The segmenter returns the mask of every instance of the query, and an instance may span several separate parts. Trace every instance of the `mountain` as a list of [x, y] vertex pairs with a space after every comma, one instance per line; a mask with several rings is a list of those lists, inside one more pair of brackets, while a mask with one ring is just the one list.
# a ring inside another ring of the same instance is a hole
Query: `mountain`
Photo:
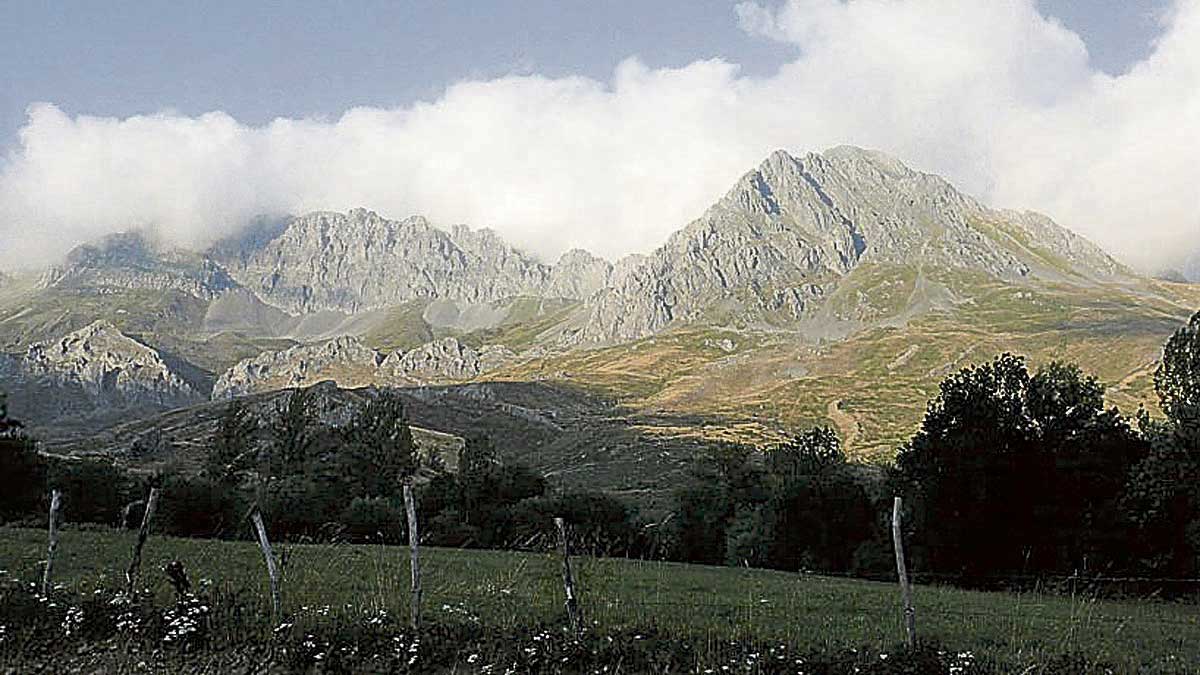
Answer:
[[685, 324], [717, 315], [743, 323], [761, 322], [772, 325], [807, 321], [813, 332], [826, 333], [830, 322], [860, 324], [886, 317], [888, 309], [902, 312], [906, 307], [875, 308], [866, 296], [846, 313], [821, 312], [855, 271], [874, 265], [890, 266], [901, 279], [900, 267], [917, 270], [916, 282], [926, 281], [923, 271], [968, 272], [1013, 282], [1029, 278], [1081, 281], [1113, 279], [1131, 274], [1096, 246], [1038, 214], [989, 210], [939, 177], [911, 170], [891, 157], [857, 148], [841, 147], [797, 158], [779, 150], [745, 176], [699, 219], [673, 235], [665, 245], [633, 267], [622, 280], [592, 301], [589, 320], [578, 338], [584, 342], [643, 338], [673, 324]]
[[203, 401], [208, 397], [166, 362], [158, 351], [124, 335], [109, 322], [99, 320], [56, 341], [32, 344], [21, 358], [7, 358], [1, 367], [14, 414], [28, 418], [35, 428], [79, 428], [152, 412], [193, 405]]
[[[1056, 358], [1073, 360], [1109, 384], [1109, 400], [1127, 410], [1154, 403], [1151, 375], [1163, 340], [1200, 304], [1200, 286], [1138, 277], [1091, 243], [1040, 214], [989, 208], [937, 176], [917, 171], [884, 154], [847, 146], [799, 156], [778, 150], [739, 179], [725, 195], [656, 250], [610, 262], [577, 249], [550, 263], [509, 246], [493, 231], [457, 226], [441, 229], [418, 215], [394, 221], [364, 209], [258, 221], [245, 231], [199, 252], [163, 246], [147, 233], [119, 234], [79, 248], [37, 280], [18, 276], [0, 285], [0, 345], [7, 374], [0, 388], [56, 387], [88, 402], [88, 387], [25, 365], [31, 345], [55, 344], [103, 318], [106, 332], [153, 351], [165, 367], [161, 382], [185, 381], [189, 394], [175, 400], [171, 384], [121, 402], [123, 416], [161, 415], [165, 405], [249, 395], [332, 380], [345, 387], [401, 386], [416, 393], [436, 384], [457, 388], [424, 420], [435, 428], [459, 424], [452, 409], [482, 391], [524, 392], [472, 386], [501, 382], [540, 387], [536, 419], [575, 414], [581, 430], [588, 426], [579, 403], [603, 407], [605, 419], [625, 416], [622, 448], [632, 456], [649, 457], [663, 442], [772, 441], [813, 423], [836, 426], [854, 457], [884, 461], [913, 431], [942, 376], [1006, 350], [1028, 355], [1035, 364]], [[71, 433], [97, 429], [106, 420], [83, 414]], [[584, 475], [608, 470], [589, 460]], [[564, 389], [587, 394], [581, 399], [554, 394]], [[23, 414], [32, 421], [43, 413], [35, 406]], [[488, 419], [503, 434], [502, 417]], [[609, 467], [618, 461], [597, 449]]]
[[82, 245], [72, 250], [62, 264], [48, 269], [41, 280], [42, 287], [88, 290], [99, 293], [132, 289], [175, 290], [203, 300], [210, 300], [237, 286], [222, 267], [202, 255], [179, 249], [158, 247], [145, 233], [131, 232], [107, 236], [94, 244]]
[[308, 313], [324, 310], [352, 313], [390, 307], [414, 300], [442, 298], [472, 303], [481, 303], [523, 295], [541, 295], [545, 291], [577, 299], [596, 291], [606, 280], [603, 262], [579, 253], [565, 258], [565, 268], [556, 270], [505, 244], [493, 231], [457, 226], [448, 232], [436, 228], [419, 215], [399, 221], [388, 220], [362, 208], [345, 213], [313, 213], [291, 220], [281, 234], [255, 250], [227, 251], [219, 260], [236, 280], [267, 303], [292, 313]]
[[320, 344], [300, 345], [281, 351], [268, 351], [237, 363], [218, 378], [213, 388], [212, 396], [214, 400], [236, 397], [251, 393], [306, 386], [324, 380], [335, 380], [344, 386], [358, 386], [403, 387], [451, 381], [469, 380], [515, 359], [516, 355], [502, 346], [490, 346], [478, 351], [451, 337], [442, 338], [408, 351], [398, 350], [386, 355], [367, 347], [357, 337], [345, 336]]

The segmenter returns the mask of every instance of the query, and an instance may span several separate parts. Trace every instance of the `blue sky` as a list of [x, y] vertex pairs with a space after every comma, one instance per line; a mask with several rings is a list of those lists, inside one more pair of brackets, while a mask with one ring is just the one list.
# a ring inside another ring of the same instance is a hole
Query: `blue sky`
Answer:
[[[437, 98], [448, 83], [463, 79], [484, 79], [515, 72], [560, 76], [578, 74], [605, 80], [622, 59], [635, 55], [651, 66], [679, 66], [717, 56], [741, 65], [747, 74], [767, 74], [792, 57], [798, 47], [754, 38], [739, 28], [731, 0], [518, 0], [407, 2], [300, 0], [273, 3], [220, 0], [201, 2], [47, 2], [18, 0], [0, 3], [0, 147], [13, 145], [30, 103], [51, 101], [69, 113], [121, 117], [170, 109], [192, 115], [220, 109], [247, 124], [261, 124], [275, 117], [336, 116], [349, 107], [365, 105], [389, 107]], [[1094, 65], [1116, 75], [1146, 54], [1160, 27], [1154, 16], [1166, 6], [1165, 0], [1040, 0], [1039, 7], [1085, 38]]]
[[236, 230], [257, 215], [364, 206], [391, 218], [422, 214], [436, 223], [492, 227], [509, 240], [549, 260], [574, 246], [611, 258], [652, 249], [720, 197], [737, 178], [779, 147], [799, 154], [845, 143], [883, 150], [996, 206], [1042, 211], [1143, 270], [1177, 265], [1200, 246], [1200, 164], [1200, 0], [761, 0], [332, 2], [45, 2], [0, 0], [0, 268], [53, 262], [73, 245], [131, 227], [155, 229], [170, 243], [195, 248]]

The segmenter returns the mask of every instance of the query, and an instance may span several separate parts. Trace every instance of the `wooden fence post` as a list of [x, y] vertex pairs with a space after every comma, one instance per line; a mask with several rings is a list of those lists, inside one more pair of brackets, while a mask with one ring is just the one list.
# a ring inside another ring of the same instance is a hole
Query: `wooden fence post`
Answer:
[[151, 521], [156, 508], [159, 492], [158, 488], [151, 486], [137, 539], [135, 543], [130, 563], [126, 571], [126, 594], [132, 597], [142, 558], [142, 551], [149, 534]]
[[557, 530], [559, 549], [562, 560], [562, 573], [565, 595], [565, 603], [569, 621], [577, 638], [582, 634], [582, 619], [579, 608], [569, 555], [566, 527], [563, 518], [557, 516], [554, 521]]
[[42, 582], [42, 595], [47, 596], [51, 586], [52, 567], [58, 546], [59, 528], [59, 518], [61, 503], [61, 492], [55, 488], [52, 492], [49, 514], [48, 547], [47, 557]]
[[420, 621], [421, 590], [419, 552], [419, 537], [418, 524], [415, 504], [411, 482], [406, 481], [402, 488], [407, 516], [408, 538], [410, 551], [411, 591], [410, 619], [413, 630], [418, 630]]
[[252, 508], [250, 517], [254, 527], [258, 543], [264, 556], [269, 577], [273, 616], [277, 619], [281, 618], [281, 601], [279, 583], [279, 571], [271, 547], [259, 507], [256, 503]]
[[913, 606], [903, 547], [902, 537], [901, 516], [902, 500], [898, 495], [894, 500], [892, 522], [892, 530], [898, 578], [901, 590], [906, 637], [906, 643], [910, 648], [914, 646], [916, 638], [915, 623], [915, 610]]

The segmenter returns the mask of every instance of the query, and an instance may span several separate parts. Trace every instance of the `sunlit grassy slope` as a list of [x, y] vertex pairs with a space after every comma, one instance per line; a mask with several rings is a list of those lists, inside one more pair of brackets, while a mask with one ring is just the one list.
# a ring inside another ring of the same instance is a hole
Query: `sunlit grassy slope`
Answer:
[[813, 424], [836, 425], [852, 456], [863, 460], [887, 461], [916, 428], [941, 379], [957, 369], [988, 360], [1005, 351], [1025, 355], [1033, 368], [1052, 359], [1074, 361], [1108, 387], [1108, 401], [1130, 415], [1141, 405], [1156, 409], [1151, 376], [1163, 342], [1200, 304], [1200, 287], [1153, 282], [1131, 286], [1054, 283], [1008, 284], [966, 274], [942, 271], [909, 275], [894, 271], [886, 276], [864, 275], [857, 279], [867, 285], [854, 303], [847, 299], [859, 291], [842, 288], [827, 307], [849, 334], [825, 340], [813, 339], [804, 330], [784, 331], [752, 325], [690, 326], [627, 344], [547, 355], [490, 375], [496, 379], [543, 379], [568, 381], [604, 392], [632, 409], [699, 415], [712, 421], [707, 427], [677, 430], [681, 433], [769, 443], [796, 429]]
[[[798, 646], [889, 648], [903, 637], [894, 584], [765, 571], [580, 557], [575, 560], [584, 615], [593, 629], [602, 631], [655, 626], [673, 635], [703, 641], [749, 638], [784, 641]], [[919, 585], [914, 592], [919, 634], [945, 644], [1023, 667], [1048, 654], [1078, 651], [1132, 671], [1160, 664], [1200, 664], [1200, 616], [1192, 606], [1155, 601], [1100, 601], [1086, 597], [971, 592]], [[426, 613], [454, 620], [467, 613], [490, 625], [515, 626], [563, 620], [559, 561], [554, 555], [439, 549], [422, 550]], [[284, 606], [290, 616], [328, 607], [333, 614], [356, 614], [383, 608], [394, 616], [408, 615], [408, 557], [403, 547], [329, 545], [285, 546]], [[244, 592], [252, 611], [268, 613], [268, 594], [260, 551], [252, 544], [151, 537], [145, 549], [143, 581], [165, 605], [173, 593], [160, 569], [169, 560], [183, 560], [193, 578]], [[98, 586], [119, 589], [135, 533], [64, 531], [56, 566], [56, 580], [85, 593]], [[45, 532], [0, 528], [0, 567], [8, 578], [37, 579], [45, 552]]]

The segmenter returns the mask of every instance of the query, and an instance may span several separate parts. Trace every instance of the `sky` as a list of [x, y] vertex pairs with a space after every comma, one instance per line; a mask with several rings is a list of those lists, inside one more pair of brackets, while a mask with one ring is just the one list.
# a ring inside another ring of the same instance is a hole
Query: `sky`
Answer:
[[365, 206], [393, 218], [421, 212], [437, 222], [489, 226], [548, 260], [577, 245], [611, 258], [652, 248], [695, 216], [776, 147], [804, 153], [844, 142], [884, 150], [919, 168], [940, 173], [991, 204], [1041, 210], [1143, 269], [1180, 264], [1187, 251], [1200, 249], [1200, 0], [729, 0], [418, 2], [0, 2], [0, 267], [49, 262], [79, 242], [133, 227], [153, 227], [173, 243], [200, 247], [260, 214]]

